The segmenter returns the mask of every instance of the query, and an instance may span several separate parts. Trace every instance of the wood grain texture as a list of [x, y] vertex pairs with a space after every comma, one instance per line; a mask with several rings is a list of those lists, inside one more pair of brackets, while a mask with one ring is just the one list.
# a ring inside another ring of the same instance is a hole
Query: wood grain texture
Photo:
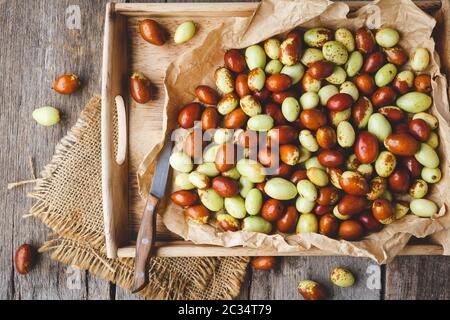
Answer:
[[[344, 299], [361, 300], [359, 299], [376, 300], [380, 300], [381, 284], [381, 271], [379, 266], [369, 259], [344, 257], [288, 257], [278, 260], [279, 264], [274, 270], [267, 271], [255, 270], [252, 271], [250, 294], [250, 299], [261, 299], [278, 300], [282, 299], [295, 300], [301, 300], [302, 298], [297, 292], [297, 286], [300, 280], [308, 279], [316, 281], [320, 283], [326, 288], [329, 298], [339, 300]], [[331, 270], [336, 267], [344, 267], [351, 271], [355, 276], [357, 280], [353, 286], [348, 288], [340, 288], [331, 284], [329, 277]], [[380, 284], [377, 290], [372, 285], [372, 281], [376, 284]]]
[[[225, 18], [217, 19], [203, 16], [194, 18], [199, 27], [195, 37], [186, 44], [176, 45], [171, 37], [164, 46], [160, 47], [153, 46], [144, 41], [138, 32], [139, 17], [129, 17], [128, 22], [128, 33], [130, 41], [129, 45], [132, 49], [130, 55], [130, 72], [142, 72], [149, 78], [155, 89], [155, 96], [151, 101], [145, 104], [138, 104], [133, 99], [128, 99], [129, 111], [129, 124], [130, 130], [129, 134], [130, 176], [130, 212], [129, 216], [131, 235], [131, 239], [135, 239], [140, 223], [145, 204], [138, 191], [136, 173], [142, 160], [149, 151], [161, 140], [163, 109], [165, 96], [162, 88], [166, 69], [170, 62], [181, 52], [199, 44], [209, 31], [219, 27]], [[169, 33], [173, 35], [178, 25], [185, 21], [185, 17], [158, 17], [157, 20]], [[157, 226], [159, 239], [163, 238], [180, 239], [167, 230], [158, 218]], [[149, 61], [150, 56], [152, 61], [158, 61], [158, 65]], [[233, 16], [230, 11], [229, 17]]]
[[448, 275], [450, 271], [450, 257], [446, 256], [434, 257], [396, 257], [395, 260], [386, 266], [385, 299], [389, 300], [394, 299], [425, 300], [446, 300], [450, 299], [450, 278]]
[[[160, 257], [183, 256], [257, 256], [261, 255], [261, 251], [255, 248], [241, 247], [220, 247], [208, 245], [197, 245], [191, 242], [180, 240], [177, 241], [171, 240], [169, 241], [160, 241], [155, 244], [155, 255]], [[414, 255], [421, 256], [421, 255], [428, 256], [442, 255], [443, 249], [441, 245], [421, 244], [409, 245], [398, 253], [399, 256], [410, 256]], [[274, 250], [268, 251], [264, 251], [264, 254], [272, 256], [338, 256], [338, 254], [321, 250], [317, 248], [311, 248], [310, 250], [304, 251], [281, 253]], [[133, 245], [123, 247], [118, 249], [118, 257], [125, 258], [133, 258], [136, 254], [136, 247]]]
[[113, 291], [114, 285], [103, 279], [86, 271], [86, 279], [87, 287], [86, 285], [87, 293], [87, 300], [109, 300], [114, 299]]
[[136, 294], [133, 294], [129, 291], [120, 287], [116, 286], [115, 289], [115, 293], [114, 300], [144, 300], [144, 299]]
[[[126, 26], [127, 18], [115, 13], [115, 3], [110, 3], [106, 6], [102, 62], [102, 76], [101, 81], [102, 85], [101, 120], [102, 170], [102, 194], [107, 258], [117, 258], [117, 248], [129, 242], [128, 221], [127, 213], [129, 204], [128, 189], [128, 158], [126, 154], [122, 164], [117, 164], [116, 157], [118, 147], [114, 140], [114, 115], [117, 114], [115, 101], [118, 96], [125, 97], [128, 91], [127, 40]], [[125, 118], [127, 113], [125, 106]]]
[[[31, 200], [26, 197], [26, 192], [31, 190], [31, 186], [23, 186], [7, 192], [5, 183], [32, 178], [28, 164], [28, 157], [32, 156], [38, 172], [51, 160], [55, 146], [75, 122], [82, 108], [91, 96], [100, 93], [101, 40], [103, 25], [104, 8], [107, 1], [71, 0], [33, 1], [24, 4], [17, 1], [0, 1], [1, 50], [0, 59], [0, 71], [3, 76], [0, 87], [1, 124], [0, 128], [1, 144], [6, 152], [0, 152], [0, 179], [4, 185], [0, 192], [0, 202], [2, 206], [0, 213], [1, 228], [0, 265], [0, 299], [88, 299], [89, 278], [82, 272], [80, 289], [68, 289], [67, 281], [71, 275], [67, 273], [67, 266], [51, 261], [47, 255], [41, 255], [37, 266], [26, 276], [20, 276], [15, 273], [13, 267], [14, 249], [24, 242], [30, 242], [38, 248], [48, 237], [49, 232], [38, 219], [31, 218], [23, 219], [31, 205]], [[51, 89], [54, 80], [60, 73], [71, 72], [80, 75], [83, 85], [81, 90], [70, 96], [60, 96]], [[49, 128], [39, 126], [30, 116], [34, 109], [44, 105], [52, 105], [61, 110], [63, 117], [61, 123]], [[65, 13], [70, 4], [78, 6], [81, 14], [81, 30], [66, 28], [66, 17], [70, 17], [71, 12]], [[102, 281], [99, 285], [109, 288], [108, 281]]]

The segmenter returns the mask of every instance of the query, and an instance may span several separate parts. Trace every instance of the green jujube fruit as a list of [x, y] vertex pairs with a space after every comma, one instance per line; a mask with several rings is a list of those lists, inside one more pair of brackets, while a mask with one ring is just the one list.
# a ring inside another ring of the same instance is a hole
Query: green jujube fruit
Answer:
[[382, 114], [378, 113], [374, 113], [369, 117], [368, 126], [368, 131], [377, 137], [378, 140], [382, 143], [383, 143], [385, 138], [392, 133], [392, 128], [390, 123], [389, 122]]
[[300, 196], [310, 201], [316, 201], [316, 200], [318, 196], [318, 192], [314, 184], [308, 180], [304, 179], [305, 180], [300, 180], [297, 184], [297, 189]]
[[292, 122], [298, 119], [300, 112], [300, 105], [296, 98], [292, 97], [288, 97], [283, 101], [282, 106], [282, 113], [285, 118], [290, 122]]
[[410, 63], [413, 70], [418, 72], [423, 71], [428, 67], [430, 60], [430, 55], [427, 49], [425, 48], [416, 48], [412, 54], [410, 58]]
[[330, 83], [330, 84], [339, 85], [345, 82], [347, 75], [346, 71], [341, 67], [339, 66], [335, 66], [333, 73], [328, 77], [327, 76], [326, 81]]
[[241, 176], [236, 168], [237, 167], [235, 167], [231, 169], [222, 173], [223, 176], [228, 177], [234, 180], [238, 180]]
[[376, 72], [375, 77], [375, 82], [378, 87], [383, 87], [387, 85], [393, 81], [397, 73], [397, 69], [395, 65], [390, 63], [388, 63], [382, 67]]
[[353, 52], [355, 49], [355, 40], [351, 31], [345, 28], [340, 28], [335, 31], [335, 40], [343, 44], [346, 48], [348, 52]]
[[320, 98], [319, 97], [318, 93], [314, 92], [306, 92], [302, 94], [299, 100], [303, 110], [307, 110], [315, 108], [318, 106]]
[[184, 43], [192, 39], [195, 34], [196, 30], [195, 24], [191, 21], [186, 21], [178, 26], [175, 32], [174, 38], [174, 42], [178, 44]]
[[307, 176], [309, 180], [317, 186], [321, 187], [325, 187], [329, 182], [329, 178], [328, 175], [325, 170], [320, 169], [320, 168], [313, 167], [308, 169], [307, 170]]
[[226, 211], [232, 216], [237, 219], [242, 219], [246, 216], [246, 212], [245, 203], [243, 198], [239, 196], [235, 196], [233, 197], [225, 198], [224, 201], [224, 206]]
[[318, 95], [320, 100], [320, 104], [323, 106], [326, 106], [329, 99], [336, 94], [340, 93], [339, 92], [338, 88], [334, 85], [332, 84], [330, 84], [323, 87], [319, 90]]
[[417, 113], [425, 111], [430, 108], [432, 102], [432, 98], [424, 93], [416, 92], [409, 92], [397, 99], [396, 103], [398, 107], [405, 111], [412, 113]]
[[266, 64], [266, 54], [261, 46], [257, 45], [253, 45], [249, 47], [248, 47], [245, 52], [245, 59], [247, 63], [249, 70], [251, 70], [258, 67], [264, 69]]
[[342, 268], [339, 267], [334, 269], [333, 270], [330, 275], [330, 278], [333, 283], [337, 286], [344, 288], [349, 287], [353, 285], [355, 281], [355, 279], [353, 275], [349, 270]]
[[38, 108], [33, 111], [32, 116], [36, 121], [38, 123], [44, 126], [51, 126], [59, 122], [60, 120], [60, 115], [59, 110], [53, 107], [49, 106], [43, 106], [45, 107]]
[[346, 82], [342, 83], [339, 89], [339, 92], [342, 93], [346, 93], [352, 96], [352, 97], [355, 102], [358, 100], [359, 96], [359, 91], [355, 84], [353, 82], [349, 81], [344, 81]]
[[275, 60], [279, 59], [280, 51], [280, 47], [281, 43], [278, 39], [274, 38], [269, 38], [271, 39], [267, 39], [264, 43], [264, 48], [265, 52], [270, 59], [274, 59]]
[[214, 189], [210, 188], [209, 189], [203, 190], [198, 190], [199, 197], [201, 202], [205, 207], [214, 212], [216, 212], [224, 208], [224, 200]]
[[425, 112], [422, 112], [415, 114], [412, 119], [414, 120], [417, 119], [421, 119], [425, 121], [432, 130], [437, 128], [438, 126], [438, 119], [434, 116], [431, 114]]
[[342, 111], [335, 112], [334, 115], [331, 120], [332, 125], [336, 127], [343, 121], [349, 120], [351, 116], [352, 110], [352, 108], [348, 108]]
[[250, 159], [241, 159], [237, 162], [236, 167], [237, 169], [240, 174], [245, 177], [253, 183], [259, 183], [264, 181], [265, 177], [265, 171], [263, 166], [258, 162], [254, 160]]
[[322, 52], [325, 59], [334, 63], [338, 65], [342, 65], [346, 63], [348, 58], [348, 52], [344, 45], [339, 42], [335, 41], [329, 41], [324, 44], [324, 45], [322, 49]]
[[219, 145], [222, 144], [224, 144], [231, 139], [232, 139], [233, 135], [233, 134], [232, 130], [225, 128], [218, 128], [215, 132], [213, 138], [214, 142]]
[[438, 213], [438, 208], [436, 204], [432, 201], [427, 199], [415, 199], [410, 202], [410, 208], [412, 213], [420, 217], [428, 217], [428, 218], [433, 216]]
[[248, 193], [245, 199], [245, 208], [248, 214], [253, 215], [257, 215], [260, 211], [262, 206], [263, 198], [261, 191], [256, 188], [252, 188]]
[[345, 66], [345, 70], [346, 70], [348, 76], [351, 77], [355, 76], [360, 70], [362, 68], [364, 61], [362, 54], [358, 51], [353, 51], [355, 52], [352, 52]]
[[220, 145], [218, 145], [211, 143], [205, 149], [203, 153], [203, 161], [212, 163], [215, 162], [216, 156], [220, 147]]
[[436, 132], [431, 132], [430, 135], [429, 139], [425, 142], [429, 145], [434, 149], [436, 149], [439, 145], [439, 138]]
[[440, 181], [442, 176], [441, 170], [438, 168], [432, 168], [424, 167], [421, 172], [421, 176], [423, 180], [429, 183], [436, 183]]
[[396, 166], [397, 161], [395, 155], [388, 151], [382, 151], [376, 160], [375, 165], [375, 170], [378, 175], [385, 178], [390, 176], [394, 170]]
[[265, 73], [272, 75], [280, 73], [283, 67], [282, 63], [278, 60], [270, 60], [265, 67]]
[[355, 141], [355, 132], [352, 125], [347, 121], [342, 121], [338, 124], [336, 132], [337, 136], [337, 141], [340, 146], [344, 148], [347, 148], [352, 147]]
[[409, 213], [410, 209], [408, 204], [405, 205], [401, 203], [396, 203], [395, 206], [394, 211], [395, 219], [398, 220], [402, 218]]
[[318, 27], [316, 28], [312, 28], [308, 30], [304, 33], [304, 42], [310, 47], [320, 48], [321, 47], [330, 39], [331, 31], [328, 29], [322, 27]]
[[213, 177], [218, 176], [220, 172], [217, 169], [215, 164], [211, 162], [204, 162], [206, 163], [199, 164], [196, 170], [199, 172], [204, 174], [208, 176], [209, 177]]
[[397, 30], [396, 30], [392, 28], [385, 27], [380, 29], [376, 32], [375, 37], [377, 44], [384, 48], [389, 48], [393, 47], [399, 42], [400, 36]]
[[253, 189], [254, 185], [254, 183], [244, 176], [241, 176], [239, 179], [239, 189], [240, 195], [244, 198], [246, 198], [250, 190]]
[[308, 66], [312, 63], [319, 61], [324, 60], [324, 58], [321, 50], [316, 48], [307, 48], [304, 52], [301, 58], [301, 63], [306, 66]]
[[427, 182], [421, 179], [416, 179], [412, 185], [410, 187], [408, 192], [410, 196], [416, 199], [418, 199], [422, 198], [427, 194], [428, 190], [428, 186]]
[[269, 197], [279, 200], [289, 200], [295, 198], [297, 194], [297, 188], [293, 183], [288, 180], [281, 178], [277, 177], [271, 179], [267, 181], [265, 185], [264, 190]]
[[188, 173], [192, 171], [193, 167], [193, 163], [191, 157], [189, 156], [185, 153], [181, 151], [177, 151], [173, 153], [172, 154], [169, 159], [169, 163], [174, 170], [181, 172]]
[[300, 144], [310, 152], [314, 152], [318, 151], [319, 147], [319, 146], [316, 139], [310, 130], [305, 129], [300, 131], [299, 138]]
[[296, 206], [297, 211], [303, 214], [307, 214], [312, 212], [314, 208], [315, 204], [315, 202], [307, 199], [300, 196], [300, 197], [297, 198], [295, 206]]
[[310, 213], [304, 213], [300, 215], [296, 228], [296, 232], [297, 234], [310, 233], [317, 233], [318, 231], [318, 220], [316, 216], [314, 214]]
[[274, 125], [274, 121], [272, 117], [268, 115], [264, 114], [259, 114], [261, 115], [256, 115], [251, 117], [248, 121], [247, 125], [250, 130], [261, 132], [265, 132], [270, 130]]
[[318, 157], [316, 156], [314, 156], [305, 161], [305, 165], [304, 163], [305, 169], [316, 168], [318, 168], [325, 171], [326, 170], [326, 166], [325, 168], [318, 160]]
[[303, 76], [305, 72], [304, 66], [299, 63], [289, 66], [285, 66], [281, 69], [281, 73], [284, 74], [288, 75], [291, 79], [292, 85], [293, 85], [299, 82]]
[[189, 180], [189, 174], [187, 173], [181, 173], [176, 176], [175, 181], [176, 186], [180, 188], [182, 190], [190, 190], [195, 188], [195, 187]]

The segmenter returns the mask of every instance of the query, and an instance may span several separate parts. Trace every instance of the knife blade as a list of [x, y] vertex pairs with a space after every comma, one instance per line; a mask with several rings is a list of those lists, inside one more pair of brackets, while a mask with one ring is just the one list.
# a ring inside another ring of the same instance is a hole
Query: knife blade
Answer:
[[164, 196], [166, 188], [168, 175], [169, 171], [169, 159], [171, 154], [173, 142], [169, 141], [163, 148], [160, 154], [156, 167], [154, 175], [150, 192], [151, 194], [160, 199]]
[[171, 153], [173, 142], [169, 141], [165, 145], [160, 153], [153, 178], [151, 189], [145, 206], [139, 231], [136, 244], [135, 271], [132, 292], [135, 293], [140, 291], [148, 284], [148, 276], [146, 271], [146, 267], [148, 259], [151, 255], [155, 240], [156, 229], [156, 211], [161, 198], [163, 198], [166, 189], [169, 172], [169, 160]]

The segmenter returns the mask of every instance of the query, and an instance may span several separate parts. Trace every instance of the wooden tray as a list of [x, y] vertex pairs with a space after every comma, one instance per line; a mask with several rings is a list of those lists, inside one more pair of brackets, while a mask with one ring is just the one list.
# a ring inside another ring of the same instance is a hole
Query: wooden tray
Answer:
[[[111, 258], [118, 257], [134, 257], [135, 251], [134, 245], [144, 204], [137, 191], [136, 173], [139, 164], [145, 155], [137, 150], [150, 150], [160, 138], [162, 126], [162, 111], [165, 98], [162, 85], [166, 67], [172, 59], [197, 44], [207, 33], [228, 19], [251, 16], [259, 3], [150, 3], [146, 4], [132, 3], [109, 3], [106, 10], [103, 57], [102, 84], [102, 170], [104, 218], [107, 256]], [[286, 253], [271, 252], [241, 247], [227, 248], [208, 245], [197, 245], [185, 241], [167, 230], [159, 220], [157, 226], [157, 244], [156, 255], [161, 256], [214, 256], [295, 255], [322, 256], [335, 254], [316, 249], [312, 249], [304, 252]], [[143, 41], [137, 31], [138, 22], [143, 17], [155, 17], [173, 35], [177, 25], [189, 19], [194, 20], [199, 28], [195, 37], [187, 44], [175, 45], [172, 38], [162, 47], [153, 46]], [[417, 1], [418, 6], [437, 18], [438, 25], [434, 34], [442, 62], [444, 73], [448, 74], [450, 63], [450, 51], [448, 45], [450, 41], [448, 1], [430, 0], [432, 1]], [[143, 105], [136, 104], [128, 95], [128, 77], [134, 71], [142, 72], [149, 77], [155, 88], [156, 96], [150, 103]], [[405, 255], [438, 255], [443, 253], [440, 246], [420, 242], [408, 245], [400, 254]], [[149, 140], [136, 142], [136, 134], [128, 124], [137, 122], [146, 127]], [[368, 3], [363, 1], [348, 1], [347, 3], [353, 11]], [[116, 110], [115, 97], [121, 95], [127, 108]], [[114, 129], [116, 120], [119, 124], [118, 132]], [[119, 144], [115, 145], [115, 135], [118, 135]]]

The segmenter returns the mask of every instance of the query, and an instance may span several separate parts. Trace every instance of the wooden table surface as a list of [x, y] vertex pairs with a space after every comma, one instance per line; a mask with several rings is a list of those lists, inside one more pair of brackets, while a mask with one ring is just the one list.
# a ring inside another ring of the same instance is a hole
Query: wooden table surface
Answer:
[[[5, 183], [32, 178], [28, 158], [33, 157], [36, 170], [40, 171], [50, 160], [56, 144], [75, 122], [82, 107], [92, 95], [100, 92], [100, 78], [104, 11], [107, 0], [29, 0], [25, 3], [20, 0], [0, 0], [0, 76], [0, 139], [3, 150], [0, 154], [0, 179], [4, 185], [0, 192], [0, 242], [0, 299], [134, 299], [134, 296], [110, 283], [86, 272], [51, 261], [47, 254], [41, 255], [35, 269], [26, 276], [17, 275], [13, 263], [15, 248], [26, 241], [39, 247], [48, 237], [50, 232], [39, 220], [32, 218], [23, 218], [31, 206], [31, 200], [25, 196], [32, 186], [24, 186], [8, 191]], [[338, 257], [298, 257], [280, 258], [277, 270], [266, 272], [249, 270], [240, 298], [246, 299], [300, 299], [295, 289], [299, 280], [306, 277], [328, 283], [328, 274], [333, 266], [345, 266], [354, 272], [358, 280], [356, 285], [348, 289], [328, 288], [335, 299], [450, 299], [450, 257], [434, 256], [418, 257], [398, 257], [391, 264], [379, 266], [369, 259]], [[81, 76], [84, 84], [83, 89], [69, 97], [57, 95], [51, 88], [54, 77], [63, 72], [73, 72]], [[31, 117], [32, 110], [42, 105], [51, 105], [63, 110], [64, 120], [58, 125], [48, 128], [37, 125]], [[74, 19], [78, 9], [80, 13], [80, 25]]]

